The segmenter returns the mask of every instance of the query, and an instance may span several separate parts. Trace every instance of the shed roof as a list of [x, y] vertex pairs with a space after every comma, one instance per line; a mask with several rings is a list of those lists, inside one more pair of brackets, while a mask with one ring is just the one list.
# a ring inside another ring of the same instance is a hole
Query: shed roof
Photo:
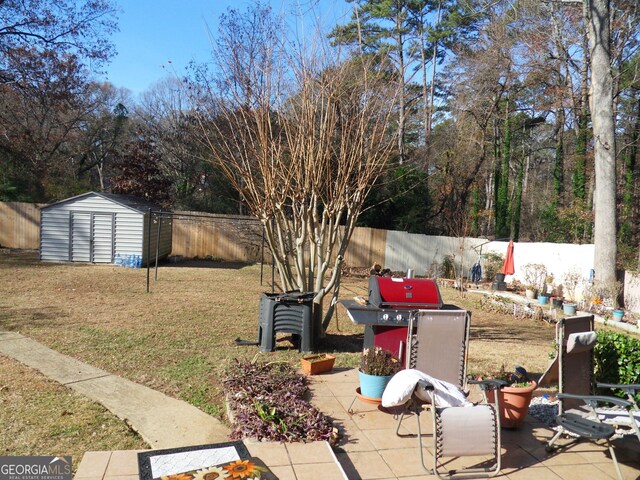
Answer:
[[88, 196], [93, 195], [103, 198], [140, 213], [148, 213], [149, 207], [154, 211], [167, 211], [156, 204], [139, 197], [128, 195], [97, 192], [88, 192], [83, 194], [79, 195], [44, 206], [40, 209], [45, 209], [80, 199]]

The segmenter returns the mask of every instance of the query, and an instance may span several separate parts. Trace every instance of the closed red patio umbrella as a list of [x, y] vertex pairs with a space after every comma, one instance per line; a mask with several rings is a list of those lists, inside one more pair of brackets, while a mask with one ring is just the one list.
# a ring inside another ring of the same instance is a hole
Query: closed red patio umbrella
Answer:
[[511, 240], [508, 245], [505, 260], [501, 272], [505, 275], [512, 275], [514, 272], [514, 257], [513, 259], [514, 251], [514, 244], [512, 240]]

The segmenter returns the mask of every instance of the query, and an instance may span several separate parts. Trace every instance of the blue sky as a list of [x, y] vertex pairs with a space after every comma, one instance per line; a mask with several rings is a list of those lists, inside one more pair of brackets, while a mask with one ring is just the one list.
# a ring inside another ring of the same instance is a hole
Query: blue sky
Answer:
[[[230, 7], [244, 11], [250, 2], [243, 0], [116, 0], [120, 8], [119, 21], [119, 32], [115, 33], [112, 38], [118, 54], [107, 67], [106, 79], [118, 87], [128, 88], [135, 95], [144, 91], [161, 79], [168, 75], [168, 71], [181, 75], [190, 61], [204, 62], [210, 59], [210, 42], [206, 25], [215, 33], [220, 15]], [[271, 0], [270, 2], [275, 11], [289, 12], [293, 9], [308, 11], [311, 6], [321, 18], [323, 25], [333, 26], [351, 6], [343, 0]]]

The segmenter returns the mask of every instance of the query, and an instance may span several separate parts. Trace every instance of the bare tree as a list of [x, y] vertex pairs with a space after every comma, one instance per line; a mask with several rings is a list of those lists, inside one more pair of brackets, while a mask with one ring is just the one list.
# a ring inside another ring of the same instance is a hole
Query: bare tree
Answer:
[[[366, 60], [339, 61], [337, 51], [320, 48], [313, 53], [286, 43], [284, 35], [268, 31], [254, 48], [243, 47], [252, 57], [238, 55], [225, 57], [233, 63], [219, 66], [227, 74], [226, 89], [209, 89], [207, 105], [199, 105], [200, 118], [213, 159], [238, 191], [249, 210], [262, 221], [283, 290], [315, 291], [314, 315], [322, 316], [324, 297], [332, 293], [331, 303], [323, 323], [323, 330], [328, 326], [338, 294], [343, 257], [365, 198], [390, 158], [396, 138], [388, 129], [394, 110], [397, 88], [386, 79], [381, 58], [370, 63]], [[240, 83], [233, 73], [240, 71], [244, 73]], [[229, 52], [235, 45], [225, 45]]]

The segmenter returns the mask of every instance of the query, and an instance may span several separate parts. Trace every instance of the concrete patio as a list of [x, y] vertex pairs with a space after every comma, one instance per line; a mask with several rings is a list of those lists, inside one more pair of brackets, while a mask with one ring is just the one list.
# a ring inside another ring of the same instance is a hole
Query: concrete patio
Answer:
[[[298, 444], [280, 444], [245, 442], [252, 455], [260, 457], [281, 480], [329, 480], [345, 478], [350, 480], [397, 479], [405, 480], [435, 478], [425, 473], [420, 465], [415, 436], [399, 437], [395, 435], [396, 421], [394, 416], [381, 410], [375, 405], [363, 403], [358, 400], [353, 404], [353, 415], [347, 411], [354, 398], [358, 383], [356, 370], [338, 370], [312, 377], [311, 402], [333, 419], [343, 437], [332, 453], [326, 443]], [[552, 436], [553, 431], [529, 416], [524, 425], [519, 430], [502, 430], [502, 472], [497, 478], [509, 479], [564, 480], [584, 479], [597, 480], [616, 479], [613, 464], [605, 447], [589, 443], [577, 444], [563, 451], [550, 454], [545, 451], [544, 442]], [[138, 469], [135, 452], [88, 452], [79, 467], [75, 479], [80, 480], [136, 480]], [[640, 444], [635, 436], [628, 436], [614, 445], [625, 480], [640, 480]], [[484, 461], [484, 456], [452, 460], [448, 465], [453, 468], [478, 464]], [[414, 434], [416, 425], [412, 417], [403, 422], [402, 433]], [[422, 415], [423, 435], [431, 432], [430, 415]], [[427, 463], [431, 464], [431, 437], [425, 437]], [[479, 393], [472, 391], [472, 398]]]
[[[415, 437], [402, 438], [395, 434], [397, 422], [393, 415], [381, 411], [377, 406], [356, 401], [353, 406], [354, 414], [349, 414], [347, 410], [354, 398], [358, 382], [356, 370], [337, 371], [312, 377], [312, 402], [326, 414], [335, 420], [344, 436], [336, 449], [336, 454], [349, 479], [411, 479], [436, 478], [425, 473], [420, 464]], [[497, 478], [520, 479], [567, 479], [616, 479], [614, 467], [606, 448], [592, 443], [577, 444], [561, 452], [550, 454], [545, 451], [544, 443], [555, 432], [529, 416], [524, 425], [518, 430], [502, 430], [502, 474]], [[616, 443], [615, 450], [625, 479], [640, 479], [640, 443], [635, 436], [628, 436]], [[485, 458], [469, 457], [452, 461], [449, 465], [453, 468], [481, 463]], [[403, 423], [401, 433], [415, 433], [416, 423], [414, 418], [408, 418]], [[427, 435], [432, 431], [430, 415], [422, 415], [422, 432]], [[431, 466], [431, 436], [424, 440], [426, 463]], [[479, 391], [472, 391], [471, 400], [479, 400]]]

